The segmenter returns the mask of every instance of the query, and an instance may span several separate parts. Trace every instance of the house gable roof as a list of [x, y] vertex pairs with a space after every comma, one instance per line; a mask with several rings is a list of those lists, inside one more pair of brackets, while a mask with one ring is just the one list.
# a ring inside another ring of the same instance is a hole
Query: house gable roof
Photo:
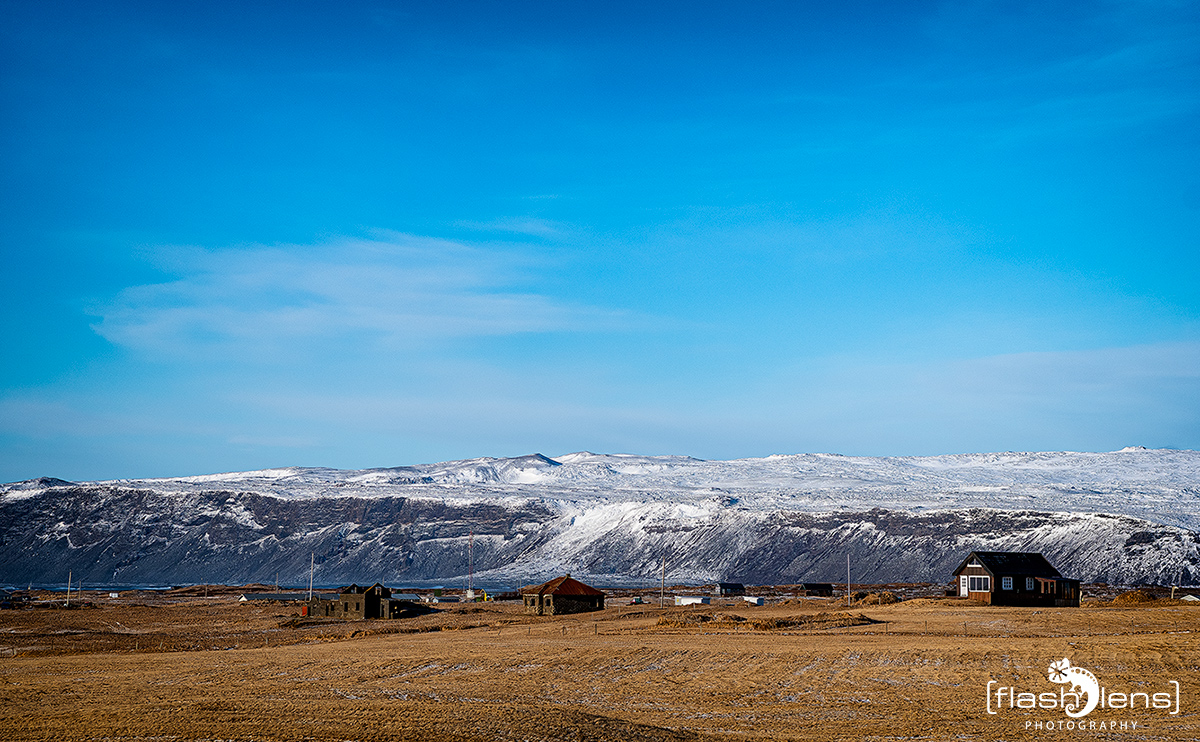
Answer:
[[1027, 576], [1057, 578], [1063, 577], [1045, 558], [1041, 553], [1025, 552], [1001, 552], [973, 551], [952, 573], [959, 576], [971, 561], [975, 560], [994, 576], [1002, 575], [1009, 576]]
[[523, 595], [552, 595], [556, 596], [560, 595], [581, 596], [602, 597], [606, 596], [603, 592], [572, 578], [568, 574], [539, 585], [523, 587], [519, 592]]
[[369, 586], [360, 586], [356, 584], [352, 584], [348, 587], [344, 587], [339, 590], [339, 594], [365, 594], [369, 593], [377, 587], [381, 589], [381, 594], [385, 596], [390, 595], [390, 589], [377, 582]]

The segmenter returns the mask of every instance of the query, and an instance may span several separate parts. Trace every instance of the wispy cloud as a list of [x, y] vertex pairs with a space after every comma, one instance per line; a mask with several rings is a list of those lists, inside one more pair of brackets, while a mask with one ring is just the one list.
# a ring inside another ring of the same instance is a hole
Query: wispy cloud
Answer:
[[276, 353], [308, 343], [331, 349], [347, 345], [398, 348], [410, 343], [445, 338], [551, 332], [603, 331], [627, 327], [631, 316], [620, 311], [571, 303], [522, 286], [537, 285], [536, 257], [512, 248], [501, 249], [396, 233], [379, 233], [374, 239], [342, 239], [319, 245], [255, 245], [224, 249], [174, 248], [161, 250], [158, 257], [163, 269], [178, 276], [174, 281], [126, 288], [109, 302], [92, 309], [101, 319], [92, 328], [114, 344], [151, 352], [186, 354], [217, 348], [241, 354]]
[[478, 231], [511, 233], [544, 238], [556, 238], [565, 236], [571, 231], [569, 227], [563, 223], [534, 217], [506, 217], [489, 221], [463, 221], [457, 222], [457, 226]]

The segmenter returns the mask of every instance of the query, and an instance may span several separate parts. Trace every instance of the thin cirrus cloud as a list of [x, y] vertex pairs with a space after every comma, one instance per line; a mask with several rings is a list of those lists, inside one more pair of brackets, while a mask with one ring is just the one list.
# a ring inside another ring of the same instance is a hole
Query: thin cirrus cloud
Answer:
[[323, 347], [330, 343], [356, 343], [383, 348], [439, 339], [547, 332], [609, 331], [622, 329], [637, 321], [627, 312], [565, 301], [536, 291], [516, 288], [536, 280], [536, 258], [515, 248], [503, 249], [396, 233], [380, 233], [373, 239], [343, 239], [316, 246], [249, 246], [223, 249], [177, 248], [161, 250], [156, 260], [175, 280], [125, 288], [111, 301], [91, 309], [101, 319], [91, 327], [111, 343], [145, 352], [187, 356], [217, 349], [251, 356]]
[[456, 226], [479, 231], [512, 233], [544, 238], [562, 237], [570, 231], [569, 227], [561, 223], [550, 220], [529, 217], [525, 218], [516, 218], [508, 217], [485, 222], [475, 221], [458, 221]]

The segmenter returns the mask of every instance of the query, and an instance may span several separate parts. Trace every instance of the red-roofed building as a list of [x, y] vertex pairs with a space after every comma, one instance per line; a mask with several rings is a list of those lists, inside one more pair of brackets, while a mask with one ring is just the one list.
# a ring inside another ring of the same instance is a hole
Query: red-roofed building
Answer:
[[538, 615], [558, 615], [603, 610], [605, 593], [572, 578], [568, 574], [539, 585], [522, 588], [520, 592], [523, 599], [526, 613]]

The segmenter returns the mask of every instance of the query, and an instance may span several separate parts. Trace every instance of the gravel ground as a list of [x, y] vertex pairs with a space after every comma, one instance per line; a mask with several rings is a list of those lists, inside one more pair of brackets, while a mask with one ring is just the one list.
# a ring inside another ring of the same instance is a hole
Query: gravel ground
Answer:
[[[967, 739], [1079, 738], [1062, 711], [1007, 709], [988, 715], [985, 700], [988, 680], [1039, 693], [1060, 688], [1046, 680], [1049, 663], [1064, 657], [1092, 672], [1107, 688], [1161, 691], [1171, 679], [1180, 682], [1180, 711], [1096, 709], [1085, 721], [1139, 725], [1116, 733], [1087, 731], [1098, 739], [1200, 739], [1200, 609], [1181, 604], [1093, 605], [1078, 609], [1015, 609], [927, 599], [840, 611], [831, 601], [803, 599], [756, 608], [733, 601], [687, 608], [621, 605], [576, 617], [527, 617], [516, 603], [471, 604], [403, 621], [309, 622], [294, 616], [296, 605], [238, 604], [234, 595], [153, 595], [107, 602], [94, 595], [95, 608], [0, 610], [0, 738], [15, 740], [388, 740]], [[1025, 723], [1065, 722], [1062, 731], [1026, 731]]]

